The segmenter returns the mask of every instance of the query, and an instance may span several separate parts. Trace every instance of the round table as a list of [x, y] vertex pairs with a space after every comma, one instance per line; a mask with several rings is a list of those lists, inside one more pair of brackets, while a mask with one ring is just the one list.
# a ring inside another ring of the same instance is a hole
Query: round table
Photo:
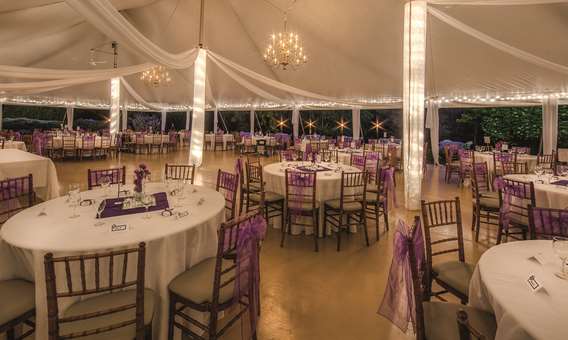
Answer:
[[[484, 253], [477, 265], [470, 283], [469, 292], [469, 302], [472, 306], [486, 310], [494, 313], [498, 324], [496, 340], [524, 340], [535, 339], [558, 340], [568, 339], [568, 328], [566, 324], [566, 315], [568, 315], [568, 281], [560, 279], [553, 274], [560, 269], [560, 259], [554, 255], [551, 241], [518, 241], [494, 246]], [[544, 289], [534, 292], [530, 288], [527, 282], [530, 275], [534, 275]], [[537, 255], [540, 260], [530, 258]]]
[[[323, 237], [324, 223], [323, 206], [325, 201], [340, 198], [341, 184], [341, 171], [350, 172], [356, 172], [361, 171], [354, 167], [333, 163], [322, 162], [317, 164], [330, 169], [329, 171], [320, 171], [316, 172], [316, 199], [320, 206], [320, 224], [318, 234]], [[280, 162], [267, 165], [263, 167], [263, 179], [265, 182], [265, 190], [277, 193], [283, 196], [286, 196], [285, 177], [285, 169], [295, 169], [299, 166], [312, 164], [309, 162]], [[312, 228], [292, 225], [292, 234], [299, 234], [303, 232], [307, 234], [313, 234]], [[274, 219], [274, 227], [279, 228], [280, 219]]]
[[[167, 339], [168, 292], [167, 286], [174, 277], [206, 258], [215, 256], [217, 248], [217, 228], [224, 220], [224, 197], [219, 193], [211, 189], [188, 185], [185, 190], [185, 198], [174, 211], [188, 211], [188, 215], [179, 219], [175, 216], [163, 217], [160, 211], [150, 212], [151, 219], [143, 219], [144, 213], [114, 217], [96, 220], [96, 208], [106, 193], [101, 189], [83, 192], [82, 199], [95, 199], [95, 204], [77, 209], [78, 218], [70, 218], [72, 211], [66, 202], [66, 196], [48, 201], [25, 210], [14, 216], [5, 223], [0, 233], [0, 279], [5, 279], [17, 277], [34, 281], [36, 286], [36, 339], [47, 339], [47, 314], [43, 257], [48, 252], [52, 252], [57, 256], [134, 247], [140, 242], [147, 242], [146, 267], [146, 287], [153, 289], [161, 301], [155, 311], [154, 324], [154, 334], [156, 339]], [[160, 183], [149, 183], [145, 189], [150, 193], [167, 191], [165, 185]], [[111, 232], [112, 224], [126, 224], [127, 231]], [[67, 307], [74, 301], [69, 301], [62, 309]], [[99, 226], [95, 225], [99, 221], [105, 223]], [[94, 268], [86, 267], [87, 273]], [[134, 271], [135, 265], [128, 265]], [[41, 216], [41, 211], [47, 214]]]
[[[494, 173], [494, 160], [492, 152], [480, 152], [476, 151], [474, 154], [475, 162], [478, 163], [486, 162], [488, 169], [490, 173]], [[517, 162], [527, 162], [527, 168], [529, 172], [533, 172], [536, 166], [537, 162], [537, 156], [533, 155], [523, 154], [517, 154]]]
[[560, 209], [564, 209], [568, 208], [568, 185], [563, 185], [549, 184], [561, 180], [568, 181], [568, 177], [562, 177], [554, 178], [550, 175], [544, 175], [540, 177], [543, 183], [539, 181], [537, 175], [506, 175], [504, 178], [525, 182], [534, 182], [536, 204], [538, 207]]
[[27, 151], [27, 148], [24, 142], [20, 141], [13, 141], [6, 140], [4, 143], [3, 148], [6, 149], [16, 149], [24, 151]]

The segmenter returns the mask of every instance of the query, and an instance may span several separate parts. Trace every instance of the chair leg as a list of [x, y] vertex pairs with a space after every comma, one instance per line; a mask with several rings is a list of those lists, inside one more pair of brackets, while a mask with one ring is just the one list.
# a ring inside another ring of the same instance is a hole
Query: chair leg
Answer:
[[281, 232], [281, 238], [280, 247], [283, 247], [285, 238], [286, 230], [288, 228], [290, 221], [291, 217], [289, 213], [289, 211], [287, 211], [286, 218], [286, 223], [282, 225]]
[[9, 340], [14, 340], [15, 338], [15, 332], [14, 328], [11, 328], [6, 331], [6, 339]]
[[343, 220], [343, 214], [340, 214], [339, 217], [339, 223], [337, 233], [336, 231], [337, 237], [337, 252], [341, 251], [340, 250], [341, 242], [341, 224]]
[[388, 211], [385, 209], [383, 209], [383, 215], [385, 224], [385, 228], [387, 232], [389, 230], [389, 228]]
[[380, 238], [380, 233], [379, 226], [380, 222], [379, 219], [380, 217], [378, 204], [374, 206], [375, 213], [375, 217], [376, 235], [376, 241], [378, 242]]
[[174, 327], [175, 311], [175, 307], [176, 303], [175, 298], [172, 294], [169, 294], [170, 301], [169, 302], [168, 326], [168, 340], [173, 340], [174, 338]]
[[476, 212], [477, 217], [476, 218], [476, 224], [475, 229], [476, 227], [475, 233], [476, 233], [475, 237], [475, 241], [478, 242], [479, 238], [481, 218], [481, 211], [479, 207]]
[[314, 225], [314, 240], [315, 252], [319, 252], [318, 240], [319, 228], [319, 210], [315, 210], [317, 211], [313, 212], [312, 219], [313, 222], [315, 222]]
[[475, 229], [476, 223], [476, 210], [477, 212], [476, 206], [478, 205], [474, 204], [473, 206], [472, 213], [472, 223], [471, 230], [473, 231]]
[[369, 244], [369, 239], [367, 226], [365, 212], [363, 209], [361, 212], [362, 227], [363, 225], [365, 235], [366, 243], [367, 247], [369, 247], [370, 243]]
[[152, 332], [153, 334], [152, 328], [152, 324], [146, 326], [144, 332], [144, 339], [147, 340], [152, 340]]
[[496, 243], [498, 246], [501, 242], [502, 241], [503, 227], [501, 222], [499, 222], [498, 233], [497, 237], [497, 241]]

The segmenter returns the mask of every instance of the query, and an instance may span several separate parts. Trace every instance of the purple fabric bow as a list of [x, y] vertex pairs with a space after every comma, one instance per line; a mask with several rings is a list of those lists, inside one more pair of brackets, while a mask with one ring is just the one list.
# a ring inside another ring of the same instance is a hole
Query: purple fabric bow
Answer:
[[[395, 186], [394, 185], [394, 178], [395, 168], [391, 167], [388, 169], [384, 169], [381, 173], [381, 177], [382, 175], [381, 181], [383, 181], [385, 190], [385, 200], [384, 205], [385, 213], [389, 214], [388, 213], [389, 205], [389, 197], [392, 197], [392, 203], [395, 208], [398, 207], [397, 203]], [[389, 193], [393, 193], [390, 196]]]
[[[410, 262], [408, 243], [412, 238], [411, 229], [403, 220], [399, 220], [397, 228], [394, 237], [394, 251], [389, 274], [386, 290], [381, 304], [378, 313], [388, 319], [397, 327], [405, 333], [408, 329], [408, 324], [412, 323], [414, 331], [416, 328], [416, 309], [414, 297], [414, 292]], [[420, 222], [418, 221], [412, 242], [417, 263], [419, 267], [419, 274], [423, 272], [424, 252], [424, 242]]]
[[267, 224], [265, 219], [261, 215], [257, 215], [239, 227], [238, 233], [237, 250], [235, 287], [234, 294], [234, 303], [238, 303], [244, 295], [248, 295], [251, 330], [256, 329], [259, 302], [260, 286], [259, 251], [258, 246], [261, 240], [265, 238]]
[[243, 161], [240, 157], [236, 159], [235, 164], [235, 173], [237, 173], [242, 180], [243, 176]]

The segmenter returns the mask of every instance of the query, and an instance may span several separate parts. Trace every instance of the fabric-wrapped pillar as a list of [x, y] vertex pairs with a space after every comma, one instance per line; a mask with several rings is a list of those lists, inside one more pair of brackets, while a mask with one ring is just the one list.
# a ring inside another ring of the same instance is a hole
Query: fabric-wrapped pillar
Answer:
[[355, 106], [352, 110], [352, 118], [353, 136], [353, 140], [360, 140], [361, 123], [360, 108], [356, 107]]
[[190, 128], [190, 124], [192, 111], [191, 110], [187, 110], [186, 113], [186, 119], [185, 126], [185, 130], [189, 130]]
[[403, 71], [403, 159], [405, 193], [405, 207], [409, 210], [418, 210], [420, 207], [423, 170], [424, 116], [426, 40], [427, 6], [426, 1], [420, 0], [405, 3], [404, 26]]
[[216, 108], [214, 109], [213, 118], [213, 126], [214, 124], [213, 131], [215, 133], [217, 133], [218, 129], [218, 109]]
[[193, 108], [191, 131], [190, 154], [190, 164], [193, 164], [198, 167], [201, 166], [203, 158], [204, 137], [205, 107], [205, 97], [206, 75], [206, 50], [200, 48], [195, 62], [194, 71], [194, 85]]
[[167, 112], [164, 110], [162, 110], [161, 113], [161, 132], [166, 131], [166, 122]]
[[126, 106], [127, 105], [124, 105], [122, 111], [122, 131], [126, 131], [127, 130], [128, 114], [128, 110]]
[[2, 126], [3, 114], [3, 105], [0, 101], [0, 130], [2, 130]]
[[69, 130], [73, 130], [74, 114], [74, 107], [70, 106], [67, 106], [66, 109], [67, 128]]
[[253, 109], [251, 109], [250, 114], [250, 131], [254, 136], [255, 126], [255, 110]]
[[298, 138], [299, 130], [299, 121], [300, 113], [299, 108], [295, 107], [294, 108], [292, 114], [292, 119], [293, 135], [294, 139]]
[[110, 127], [109, 129], [111, 134], [115, 134], [118, 133], [119, 126], [120, 110], [120, 78], [116, 77], [111, 79], [110, 95], [111, 99], [110, 106]]
[[558, 132], [558, 100], [556, 97], [548, 96], [543, 99], [543, 112], [542, 116], [543, 122], [542, 136], [543, 140], [543, 154], [552, 154], [552, 152], [556, 150], [557, 146]]
[[438, 102], [434, 100], [429, 100], [427, 108], [427, 112], [426, 127], [430, 129], [430, 135], [431, 149], [435, 166], [436, 165], [439, 165], [439, 106]]

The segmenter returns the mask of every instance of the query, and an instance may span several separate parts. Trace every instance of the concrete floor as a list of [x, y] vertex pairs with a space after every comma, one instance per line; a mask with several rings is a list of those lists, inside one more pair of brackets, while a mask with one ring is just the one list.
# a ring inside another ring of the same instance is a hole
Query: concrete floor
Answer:
[[[376, 313], [384, 292], [392, 255], [392, 241], [395, 224], [401, 217], [410, 222], [417, 211], [407, 211], [400, 207], [390, 212], [391, 229], [386, 233], [381, 225], [380, 241], [371, 243], [370, 247], [365, 247], [362, 233], [352, 234], [342, 239], [342, 252], [336, 252], [336, 241], [333, 236], [320, 240], [320, 253], [314, 253], [312, 237], [298, 236], [288, 238], [284, 249], [279, 246], [280, 230], [269, 229], [261, 254], [261, 290], [262, 312], [258, 328], [259, 339], [410, 339], [414, 337], [403, 334], [387, 320]], [[154, 171], [163, 171], [165, 163], [186, 163], [188, 158], [187, 148], [170, 154], [139, 155], [123, 154], [118, 159], [73, 161], [55, 161], [62, 192], [66, 192], [69, 183], [80, 183], [86, 190], [87, 183], [86, 176], [88, 167], [92, 169], [126, 165], [127, 183], [131, 182], [133, 169], [140, 163], [145, 163]], [[429, 166], [423, 185], [423, 196], [425, 200], [450, 199], [460, 196], [464, 225], [466, 260], [471, 263], [476, 263], [482, 253], [495, 242], [495, 231], [489, 232], [482, 227], [479, 244], [472, 241], [471, 224], [471, 193], [468, 187], [461, 188], [454, 184], [445, 184], [443, 180], [443, 167]], [[235, 154], [231, 151], [221, 152], [205, 152], [203, 165], [197, 172], [196, 183], [214, 188], [218, 168], [234, 171]], [[241, 325], [236, 324], [225, 339], [241, 339]], [[397, 174], [397, 196], [403, 198], [402, 174]], [[370, 240], [375, 241], [375, 228], [369, 225]], [[264, 164], [278, 161], [275, 157], [263, 159]], [[439, 230], [440, 236], [452, 234], [451, 230]]]

